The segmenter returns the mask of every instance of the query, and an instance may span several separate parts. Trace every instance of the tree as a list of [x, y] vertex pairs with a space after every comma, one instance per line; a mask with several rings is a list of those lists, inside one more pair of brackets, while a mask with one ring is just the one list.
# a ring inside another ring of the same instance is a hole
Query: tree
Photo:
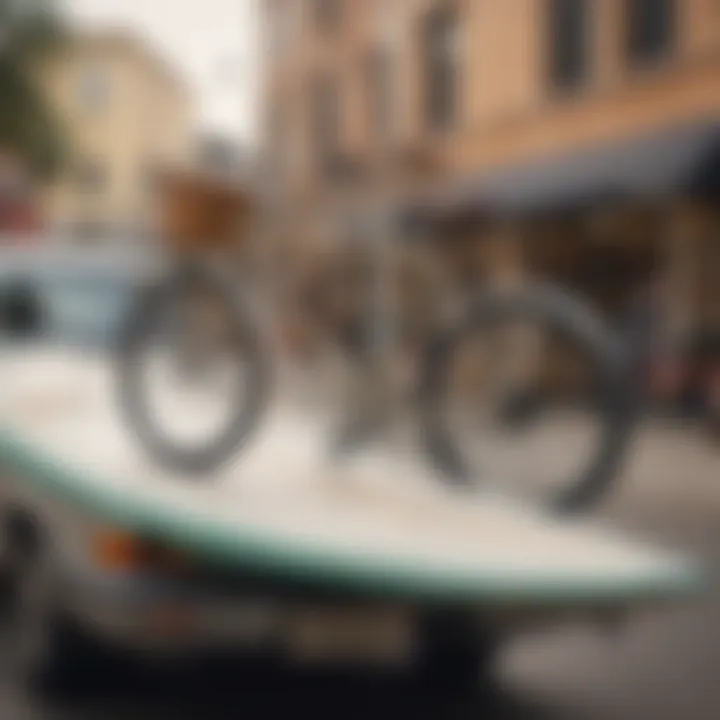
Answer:
[[53, 0], [0, 0], [0, 151], [8, 152], [17, 157], [34, 177], [46, 179], [52, 177], [62, 166], [64, 145], [60, 125], [53, 111], [48, 105], [35, 75], [36, 67], [61, 39], [62, 27]]

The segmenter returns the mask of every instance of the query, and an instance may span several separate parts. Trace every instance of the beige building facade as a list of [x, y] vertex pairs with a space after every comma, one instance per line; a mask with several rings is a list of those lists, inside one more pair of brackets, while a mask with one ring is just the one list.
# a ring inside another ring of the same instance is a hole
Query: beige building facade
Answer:
[[[389, 84], [385, 111], [394, 126], [397, 146], [431, 154], [439, 171], [479, 170], [528, 160], [668, 124], [720, 112], [720, 4], [715, 0], [602, 0], [503, 0], [265, 0], [268, 34], [268, 75], [266, 108], [273, 149], [285, 152], [288, 175], [298, 186], [317, 176], [312, 143], [313, 104], [317, 105], [318, 88], [324, 83], [335, 107], [335, 138], [338, 152], [362, 157], [372, 150], [378, 138], [374, 93], [380, 94], [379, 82]], [[636, 50], [629, 39], [634, 6], [646, 6], [647, 29], [637, 31]], [[446, 122], [432, 120], [433, 106], [448, 105]], [[372, 77], [372, 61], [383, 55], [385, 72]], [[583, 35], [574, 41], [560, 36], [577, 32], [581, 26]], [[563, 5], [584, 8], [575, 12], [563, 10]], [[666, 29], [657, 17], [667, 13]]]
[[662, 267], [672, 288], [672, 313], [680, 333], [696, 326], [720, 325], [720, 224], [717, 208], [720, 160], [720, 3], [716, 0], [314, 0], [264, 0], [267, 38], [266, 149], [278, 193], [283, 199], [291, 243], [311, 242], [316, 234], [337, 232], [336, 226], [322, 221], [372, 197], [381, 176], [390, 182], [399, 203], [418, 197], [451, 197], [467, 205], [509, 207], [525, 264], [582, 290], [607, 307], [627, 300], [653, 267]]
[[192, 150], [192, 104], [189, 92], [183, 81], [152, 47], [133, 35], [111, 31], [78, 36], [69, 41], [42, 70], [41, 79], [59, 115], [68, 145], [68, 161], [61, 177], [46, 193], [44, 205], [47, 223], [53, 230], [84, 238], [146, 233], [152, 226], [152, 193], [158, 171], [190, 162]]

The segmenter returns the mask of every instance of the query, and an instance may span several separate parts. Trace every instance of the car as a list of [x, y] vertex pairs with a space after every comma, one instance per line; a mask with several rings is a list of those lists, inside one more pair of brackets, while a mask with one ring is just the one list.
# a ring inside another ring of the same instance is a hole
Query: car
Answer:
[[689, 353], [683, 387], [683, 398], [685, 407], [704, 418], [710, 431], [715, 437], [720, 438], [720, 330], [705, 332], [697, 335], [693, 342]]
[[685, 350], [674, 364], [674, 376], [673, 390], [683, 417], [707, 419], [712, 425], [717, 423], [720, 409], [720, 333], [717, 329], [696, 333], [689, 341]]
[[22, 333], [26, 340], [91, 350], [106, 349], [118, 331], [118, 326], [132, 299], [134, 290], [148, 277], [159, 260], [151, 253], [133, 253], [104, 249], [72, 248], [33, 246], [0, 250], [0, 314], [3, 324], [3, 337], [6, 347]]
[[[240, 574], [131, 530], [117, 528], [65, 507], [49, 493], [35, 493], [16, 469], [0, 468], [0, 645], [14, 673], [37, 688], [55, 692], [84, 685], [88, 665], [95, 666], [102, 656], [121, 654], [152, 662], [174, 662], [199, 655], [248, 651], [256, 658], [259, 638], [270, 644], [290, 605], [300, 624], [317, 627], [317, 616], [355, 624], [371, 622], [374, 629], [406, 622], [383, 607], [351, 598], [320, 596], [292, 582], [277, 582]], [[109, 358], [113, 350], [113, 340], [136, 290], [162, 262], [158, 257], [103, 250], [35, 248], [0, 252], [0, 338], [5, 358], [14, 355], [48, 370], [81, 368]], [[461, 612], [442, 619], [442, 637], [435, 613], [427, 618], [428, 667], [449, 669], [463, 660], [473, 678], [482, 659], [490, 656], [494, 641], [468, 643], [473, 618]], [[43, 627], [42, 640], [31, 653], [29, 637]], [[455, 642], [450, 649], [447, 643], [452, 629]]]
[[[281, 421], [263, 450], [272, 506], [263, 528], [263, 501], [257, 518], [245, 492], [218, 494], [215, 488], [164, 483], [122, 443], [117, 456], [94, 431], [109, 429], [111, 442], [120, 439], [100, 400], [101, 415], [91, 414], [100, 395], [72, 391], [95, 381], [95, 370], [106, 371], [113, 339], [138, 286], [144, 284], [162, 259], [117, 252], [41, 250], [0, 257], [0, 306], [4, 367], [0, 374], [11, 389], [0, 395], [0, 654], [11, 673], [45, 691], [85, 690], [105, 653], [127, 655], [138, 665], [230, 654], [231, 659], [305, 660], [399, 665], [454, 687], [478, 682], [481, 671], [488, 671], [502, 640], [525, 625], [581, 614], [615, 623], [619, 615], [641, 604], [697, 592], [698, 572], [685, 558], [663, 557], [641, 545], [608, 539], [615, 552], [624, 547], [631, 566], [607, 564], [605, 538], [594, 530], [562, 522], [552, 531], [545, 515], [491, 500], [458, 508], [456, 494], [420, 494], [409, 512], [397, 501], [407, 490], [390, 490], [388, 506], [378, 512], [378, 495], [335, 492], [325, 473], [336, 464], [307, 465], [314, 477], [323, 479], [307, 504], [273, 490], [273, 480], [287, 479], [293, 487], [295, 466], [303, 475], [305, 456], [294, 441], [311, 418], [303, 416], [287, 426]], [[546, 534], [554, 550], [545, 557], [550, 566], [559, 549], [590, 545], [585, 558], [572, 549], [568, 570], [562, 558], [549, 573], [509, 542], [507, 560], [501, 560], [502, 539], [487, 536], [503, 524], [482, 522], [493, 508], [508, 520], [512, 539]], [[90, 466], [69, 458], [92, 454]], [[76, 409], [86, 398], [90, 416]], [[486, 548], [473, 555], [478, 536]], [[361, 471], [376, 476], [374, 463]], [[220, 506], [236, 515], [218, 516]], [[297, 450], [299, 463], [285, 457]], [[399, 471], [391, 470], [395, 489]]]

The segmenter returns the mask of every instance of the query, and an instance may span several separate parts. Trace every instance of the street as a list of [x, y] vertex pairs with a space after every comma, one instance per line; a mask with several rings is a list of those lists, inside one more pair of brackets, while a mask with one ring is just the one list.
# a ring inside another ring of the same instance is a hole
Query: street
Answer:
[[[6, 680], [0, 698], [0, 718], [50, 720], [65, 718], [192, 718], [269, 717], [292, 714], [299, 717], [394, 718], [496, 717], [517, 720], [541, 718], [618, 719], [651, 717], [655, 719], [715, 720], [720, 714], [720, 615], [717, 611], [717, 592], [711, 590], [706, 596], [677, 607], [652, 610], [611, 627], [565, 626], [534, 637], [522, 637], [508, 643], [499, 657], [496, 683], [469, 696], [448, 697], [438, 690], [394, 678], [320, 673], [299, 675], [249, 664], [218, 663], [211, 669], [186, 668], [144, 674], [131, 667], [120, 669], [111, 677], [104, 673], [95, 692], [81, 703], [53, 706], [26, 697]], [[605, 520], [671, 546], [697, 553], [716, 571], [720, 566], [720, 453], [698, 430], [652, 426], [642, 430], [622, 482], [599, 513]]]
[[[720, 446], [720, 435], [695, 422], [656, 417], [665, 411], [720, 418], [720, 1], [637, 0], [522, 2], [283, 0], [0, 0], [0, 458], [0, 720], [248, 718], [583, 720], [720, 720]], [[415, 674], [342, 666], [341, 651], [416, 661]], [[61, 699], [30, 684], [21, 670], [81, 682]], [[255, 642], [275, 657], [236, 656]], [[202, 659], [199, 650], [235, 652], [233, 657]], [[635, 419], [635, 444], [617, 472]], [[579, 511], [565, 523], [550, 508]], [[708, 584], [693, 598], [701, 567]], [[635, 417], [646, 401], [653, 417]]]

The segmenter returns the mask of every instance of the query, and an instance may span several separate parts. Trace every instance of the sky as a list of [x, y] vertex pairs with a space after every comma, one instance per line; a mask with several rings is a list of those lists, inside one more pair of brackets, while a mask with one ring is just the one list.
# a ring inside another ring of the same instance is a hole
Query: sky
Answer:
[[256, 135], [257, 94], [259, 89], [259, 50], [258, 7], [261, 0], [60, 0], [70, 18], [84, 27], [119, 26], [132, 29], [147, 39], [185, 78], [189, 84], [197, 104], [197, 120], [199, 128], [225, 134], [251, 145]]

